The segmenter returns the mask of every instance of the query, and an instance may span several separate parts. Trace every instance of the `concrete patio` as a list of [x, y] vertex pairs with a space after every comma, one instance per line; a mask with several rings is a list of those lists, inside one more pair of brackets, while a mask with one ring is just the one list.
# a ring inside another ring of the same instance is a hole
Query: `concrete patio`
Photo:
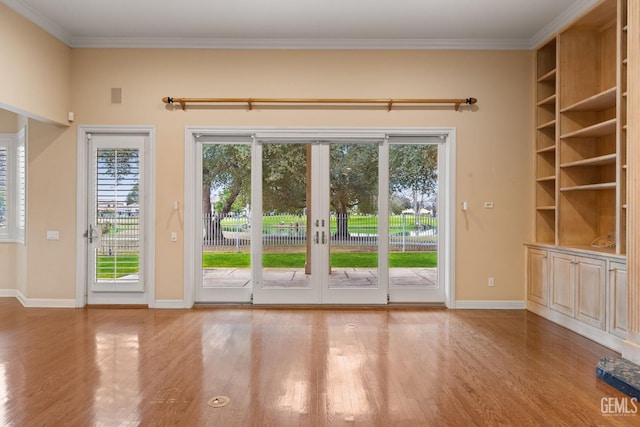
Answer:
[[[203, 288], [222, 288], [250, 286], [251, 278], [250, 268], [204, 268], [203, 273]], [[391, 268], [389, 272], [389, 287], [437, 287], [437, 268]], [[330, 277], [330, 286], [337, 288], [373, 288], [377, 286], [377, 270], [369, 268], [333, 268]], [[278, 288], [311, 288], [311, 277], [304, 274], [304, 269], [282, 268], [265, 268], [263, 272], [263, 286]]]

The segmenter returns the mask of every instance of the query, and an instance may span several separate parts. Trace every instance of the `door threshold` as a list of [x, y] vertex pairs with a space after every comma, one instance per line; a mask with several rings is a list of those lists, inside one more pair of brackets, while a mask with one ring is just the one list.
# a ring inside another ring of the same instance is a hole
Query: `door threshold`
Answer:
[[414, 309], [448, 309], [444, 303], [407, 303], [371, 304], [262, 304], [240, 303], [195, 303], [192, 309], [208, 309], [213, 308], [234, 309], [264, 309], [285, 310], [308, 309], [331, 310], [391, 310]]
[[83, 308], [90, 309], [147, 309], [149, 308], [147, 304], [87, 304]]

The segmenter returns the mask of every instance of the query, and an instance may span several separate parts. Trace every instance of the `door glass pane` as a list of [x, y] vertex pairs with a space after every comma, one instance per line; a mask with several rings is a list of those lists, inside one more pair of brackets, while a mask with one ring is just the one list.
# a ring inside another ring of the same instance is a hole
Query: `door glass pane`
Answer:
[[437, 220], [438, 204], [438, 145], [418, 144], [392, 144], [390, 148], [390, 157], [389, 161], [390, 173], [389, 222], [389, 244], [390, 248], [389, 259], [389, 286], [408, 288], [437, 288], [438, 236], [438, 224]]
[[262, 164], [263, 171], [262, 182], [263, 189], [262, 238], [263, 249], [262, 262], [263, 271], [262, 278], [262, 286], [266, 288], [311, 288], [310, 244], [307, 240], [308, 215], [310, 211], [307, 204], [310, 191], [310, 182], [308, 178], [310, 151], [311, 145], [302, 143], [280, 144], [264, 144]]
[[114, 282], [123, 283], [139, 281], [139, 268], [141, 231], [140, 224], [140, 196], [143, 189], [140, 186], [140, 153], [138, 149], [116, 149], [98, 148], [96, 156], [96, 178], [94, 186], [95, 216], [90, 223], [96, 224], [96, 233], [100, 236], [99, 244], [93, 247], [96, 263], [95, 268], [96, 282], [105, 283]]
[[330, 258], [331, 270], [329, 286], [333, 288], [378, 288], [377, 272], [378, 260], [378, 144], [331, 144], [330, 155], [330, 207], [331, 211], [330, 228]]
[[204, 144], [202, 150], [202, 288], [238, 288], [250, 286], [250, 238], [251, 226], [250, 221], [251, 181], [251, 146], [246, 144]]

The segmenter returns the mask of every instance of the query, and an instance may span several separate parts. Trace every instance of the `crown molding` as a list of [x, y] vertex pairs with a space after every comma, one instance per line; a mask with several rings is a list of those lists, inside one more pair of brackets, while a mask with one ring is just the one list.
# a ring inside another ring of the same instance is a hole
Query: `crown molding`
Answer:
[[539, 46], [547, 40], [567, 26], [577, 18], [597, 4], [600, 0], [576, 0], [571, 6], [546, 25], [531, 38], [528, 48], [530, 49], [534, 49]]
[[71, 47], [71, 34], [51, 20], [42, 15], [22, 0], [0, 0], [0, 2], [32, 22], [37, 26], [67, 45]]
[[332, 50], [526, 50], [530, 49], [530, 41], [526, 39], [236, 39], [214, 38], [138, 38], [116, 37], [106, 38], [78, 37], [71, 40], [70, 47], [75, 48], [169, 48], [192, 49], [285, 49]]
[[201, 38], [129, 37], [74, 37], [66, 30], [42, 15], [22, 0], [0, 0], [0, 2], [31, 21], [39, 27], [72, 48], [159, 48], [194, 49], [270, 49], [349, 50], [532, 50], [565, 27], [575, 19], [597, 4], [600, 0], [577, 0], [567, 9], [529, 39], [247, 39]]

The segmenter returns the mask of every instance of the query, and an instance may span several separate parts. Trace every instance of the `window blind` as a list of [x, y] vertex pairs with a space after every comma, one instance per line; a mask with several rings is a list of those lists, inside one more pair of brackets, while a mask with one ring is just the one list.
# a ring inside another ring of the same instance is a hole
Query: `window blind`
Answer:
[[7, 231], [8, 228], [7, 221], [8, 193], [8, 178], [7, 174], [9, 157], [9, 153], [8, 146], [0, 145], [0, 235]]

